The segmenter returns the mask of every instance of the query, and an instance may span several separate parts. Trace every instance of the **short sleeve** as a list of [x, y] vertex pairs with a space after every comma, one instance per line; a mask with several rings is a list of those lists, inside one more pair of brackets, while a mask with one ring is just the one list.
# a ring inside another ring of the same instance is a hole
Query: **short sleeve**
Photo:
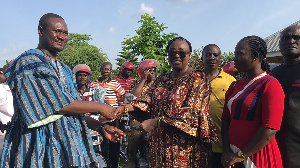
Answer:
[[282, 88], [280, 84], [277, 79], [273, 78], [273, 79], [269, 81], [266, 85], [263, 93], [261, 98], [262, 104], [262, 125], [265, 127], [278, 130], [280, 129], [283, 114], [284, 108], [284, 100], [285, 96]]

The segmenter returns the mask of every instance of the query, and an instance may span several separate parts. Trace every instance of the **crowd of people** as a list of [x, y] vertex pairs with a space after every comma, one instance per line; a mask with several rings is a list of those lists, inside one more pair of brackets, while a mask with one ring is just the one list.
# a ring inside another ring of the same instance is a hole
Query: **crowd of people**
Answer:
[[[193, 50], [191, 43], [183, 37], [175, 37], [169, 41], [166, 48], [168, 61], [172, 70], [158, 75], [156, 70], [161, 66], [157, 60], [147, 59], [141, 61], [137, 69], [140, 80], [131, 77], [135, 67], [130, 61], [123, 62], [120, 76], [111, 77], [113, 66], [110, 62], [103, 62], [100, 69], [101, 75], [96, 82], [91, 80], [92, 70], [87, 64], [78, 64], [72, 70], [57, 58], [57, 54], [64, 49], [68, 41], [68, 28], [63, 18], [57, 14], [47, 13], [41, 17], [38, 26], [39, 43], [36, 49], [27, 50], [7, 65], [5, 69], [0, 69], [0, 130], [0, 146], [1, 150], [0, 167], [118, 167], [120, 154], [125, 155], [127, 168], [142, 167], [138, 160], [143, 156], [147, 167], [156, 168], [169, 167], [192, 168], [244, 168], [291, 168], [300, 167], [300, 112], [300, 76], [298, 72], [300, 64], [300, 25], [293, 25], [286, 28], [281, 32], [279, 46], [285, 62], [271, 71], [266, 58], [267, 48], [265, 41], [261, 38], [253, 35], [242, 38], [235, 46], [234, 61], [228, 64], [228, 68], [220, 69], [221, 57], [221, 49], [215, 44], [207, 44], [202, 51], [203, 70], [192, 69], [188, 64]], [[92, 131], [98, 132], [102, 140], [99, 150], [93, 143]], [[127, 119], [130, 132], [125, 134], [120, 122], [123, 116]], [[120, 141], [127, 135], [128, 144], [125, 152], [120, 146]], [[99, 154], [104, 158], [104, 162], [99, 161]], [[235, 70], [228, 73], [228, 69]]]

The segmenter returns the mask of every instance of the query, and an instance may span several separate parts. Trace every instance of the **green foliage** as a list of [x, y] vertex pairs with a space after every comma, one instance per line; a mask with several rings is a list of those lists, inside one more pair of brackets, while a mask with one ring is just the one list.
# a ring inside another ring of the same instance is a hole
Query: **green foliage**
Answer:
[[6, 60], [6, 64], [5, 65], [4, 64], [2, 68], [5, 70], [7, 65], [9, 62], [10, 61]]
[[[191, 55], [190, 62], [189, 60], [189, 65], [195, 69], [198, 69], [203, 70], [203, 63], [201, 59], [203, 48], [203, 47], [200, 49], [195, 49]], [[221, 54], [221, 62], [219, 66], [219, 67], [223, 67], [226, 63], [233, 61], [234, 54], [231, 52], [227, 53], [223, 52], [225, 53]]]
[[233, 52], [225, 53], [225, 52], [221, 55], [222, 61], [221, 59], [220, 67], [222, 67], [229, 62], [233, 61], [234, 55], [234, 53]]
[[[160, 70], [159, 68], [158, 73], [165, 71], [170, 71], [170, 66], [168, 63], [166, 50], [165, 49], [167, 45], [169, 40], [177, 36], [177, 33], [168, 33], [170, 34], [163, 33], [167, 28], [164, 23], [160, 24], [155, 20], [155, 17], [151, 17], [148, 13], [141, 16], [141, 20], [137, 22], [142, 24], [137, 31], [136, 29], [136, 35], [132, 37], [127, 36], [122, 43], [122, 52], [120, 52], [119, 58], [115, 59], [118, 61], [117, 65], [121, 66], [125, 61], [129, 61], [133, 63], [137, 68], [139, 63], [138, 58], [141, 58], [141, 60], [148, 59], [154, 59], [159, 61], [161, 65]], [[134, 71], [134, 77], [137, 77], [137, 73], [138, 72]], [[120, 67], [114, 72], [117, 73], [120, 71]]]
[[203, 63], [201, 59], [201, 58], [203, 47], [199, 49], [194, 49], [194, 50], [191, 55], [189, 62], [189, 66], [193, 68], [194, 69], [198, 69], [203, 70]]
[[102, 50], [97, 47], [93, 45], [88, 44], [88, 42], [93, 39], [89, 36], [91, 35], [84, 34], [70, 33], [69, 36], [69, 41], [64, 50], [62, 51], [58, 54], [58, 58], [72, 69], [77, 65], [80, 64], [86, 64], [91, 67], [92, 73], [92, 80], [95, 81], [100, 75], [100, 67], [102, 63], [108, 60], [107, 55]]

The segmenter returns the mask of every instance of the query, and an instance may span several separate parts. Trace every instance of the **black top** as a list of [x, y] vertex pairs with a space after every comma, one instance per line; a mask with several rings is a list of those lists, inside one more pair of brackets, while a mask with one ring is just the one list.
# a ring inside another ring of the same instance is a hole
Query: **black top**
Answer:
[[281, 153], [283, 161], [284, 167], [300, 167], [300, 62], [292, 65], [281, 65], [273, 69], [273, 76], [276, 77], [281, 84], [285, 94], [285, 105], [282, 123], [280, 132], [276, 136]]

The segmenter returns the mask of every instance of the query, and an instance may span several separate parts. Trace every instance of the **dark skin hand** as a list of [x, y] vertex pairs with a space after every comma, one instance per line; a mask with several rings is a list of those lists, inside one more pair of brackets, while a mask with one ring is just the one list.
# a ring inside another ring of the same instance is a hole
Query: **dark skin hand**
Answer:
[[[106, 138], [115, 143], [124, 138], [125, 136], [125, 135], [122, 130], [119, 129], [113, 126], [105, 125], [103, 131], [104, 134]], [[87, 116], [84, 117], [84, 118], [89, 128], [96, 131], [100, 131], [98, 130], [101, 125], [103, 125], [102, 123], [97, 120], [94, 119], [94, 118]]]
[[[155, 127], [157, 127], [158, 118], [153, 118], [155, 119], [148, 119], [143, 121], [139, 126], [142, 130], [143, 131], [147, 132], [151, 132]], [[128, 112], [130, 112], [134, 111], [134, 107], [132, 105], [128, 104], [124, 104], [120, 106], [115, 110], [115, 116], [122, 116], [124, 113], [124, 107], [125, 105], [128, 109]]]
[[[273, 139], [277, 131], [278, 130], [271, 129], [263, 126], [258, 129], [258, 130], [252, 139], [242, 150], [244, 154], [245, 158], [249, 157], [263, 148]], [[234, 164], [238, 162], [242, 162], [244, 158], [238, 157], [237, 153], [233, 153], [229, 146], [229, 139], [228, 132], [230, 121], [226, 120], [222, 120], [222, 132], [223, 148], [222, 163], [225, 168], [229, 168], [234, 167]]]

